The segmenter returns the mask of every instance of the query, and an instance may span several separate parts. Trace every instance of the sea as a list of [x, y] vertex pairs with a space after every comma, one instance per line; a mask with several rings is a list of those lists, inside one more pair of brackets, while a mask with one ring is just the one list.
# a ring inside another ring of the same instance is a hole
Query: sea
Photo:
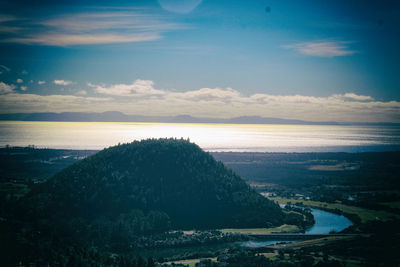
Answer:
[[392, 151], [400, 150], [400, 127], [396, 125], [380, 126], [321, 125], [286, 125], [264, 124], [217, 124], [195, 123], [157, 123], [113, 122], [50, 122], [0, 121], [0, 147], [9, 146], [26, 146], [31, 145], [41, 148], [71, 149], [88, 150], [98, 150], [119, 144], [150, 138], [184, 138], [199, 145], [202, 149], [212, 152], [342, 152]]

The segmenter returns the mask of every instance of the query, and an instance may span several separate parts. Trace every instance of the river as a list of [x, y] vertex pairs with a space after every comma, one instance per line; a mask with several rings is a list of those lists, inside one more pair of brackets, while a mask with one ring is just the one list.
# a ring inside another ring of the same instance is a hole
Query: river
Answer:
[[[315, 220], [315, 224], [311, 227], [306, 230], [305, 234], [328, 234], [332, 232], [339, 232], [354, 224], [349, 219], [344, 216], [318, 209], [311, 208], [311, 210]], [[251, 248], [257, 248], [282, 242], [295, 242], [296, 240], [291, 241], [283, 240], [268, 240], [264, 241], [256, 240], [249, 240], [251, 241], [242, 242], [240, 246]]]
[[[136, 252], [143, 257], [147, 257], [157, 255], [157, 257], [163, 257], [167, 258], [173, 255], [186, 255], [190, 254], [197, 255], [209, 254], [216, 251], [239, 247], [248, 248], [258, 248], [282, 242], [296, 242], [296, 240], [291, 241], [285, 240], [249, 240], [251, 241], [239, 242], [217, 243], [201, 245], [197, 245], [186, 247], [161, 248], [151, 249], [143, 249]], [[329, 234], [332, 230], [339, 232], [352, 225], [352, 222], [348, 219], [346, 217], [329, 212], [317, 209], [311, 209], [315, 219], [316, 223], [305, 232], [308, 234]], [[196, 259], [196, 256], [192, 257]]]

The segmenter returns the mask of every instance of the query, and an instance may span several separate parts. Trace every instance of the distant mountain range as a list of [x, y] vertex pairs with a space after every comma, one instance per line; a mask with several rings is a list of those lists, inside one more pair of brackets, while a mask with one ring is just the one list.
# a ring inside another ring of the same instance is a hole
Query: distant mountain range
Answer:
[[116, 111], [108, 111], [103, 113], [87, 112], [70, 112], [54, 113], [50, 112], [40, 113], [20, 113], [0, 114], [0, 120], [7, 121], [62, 121], [85, 122], [149, 122], [172, 123], [214, 123], [237, 124], [280, 124], [315, 125], [400, 125], [399, 123], [381, 122], [368, 123], [366, 122], [337, 122], [333, 121], [321, 122], [317, 122], [298, 120], [253, 116], [244, 116], [225, 119], [217, 118], [199, 118], [188, 115], [166, 116], [155, 116], [129, 115]]

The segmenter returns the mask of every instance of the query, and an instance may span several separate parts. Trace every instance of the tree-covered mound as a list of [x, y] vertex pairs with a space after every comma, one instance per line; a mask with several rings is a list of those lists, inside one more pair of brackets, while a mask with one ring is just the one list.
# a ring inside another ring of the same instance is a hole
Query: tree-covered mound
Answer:
[[263, 197], [250, 188], [241, 178], [194, 144], [182, 139], [149, 139], [111, 147], [76, 163], [58, 173], [30, 193], [24, 200], [35, 206], [31, 215], [59, 221], [77, 219], [87, 222], [92, 222], [101, 218], [109, 220], [122, 219], [136, 232], [161, 231], [171, 228], [191, 228], [254, 227], [264, 227], [281, 225], [287, 217], [277, 204]]

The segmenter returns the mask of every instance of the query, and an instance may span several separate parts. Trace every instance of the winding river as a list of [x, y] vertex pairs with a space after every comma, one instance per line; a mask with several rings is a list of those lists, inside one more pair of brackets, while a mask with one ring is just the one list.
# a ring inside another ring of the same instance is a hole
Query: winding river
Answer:
[[[318, 209], [312, 208], [311, 210], [315, 220], [315, 224], [311, 227], [306, 230], [305, 234], [328, 234], [334, 232], [339, 232], [354, 224], [347, 218], [347, 217], [330, 212]], [[267, 245], [270, 245], [282, 242], [296, 242], [296, 240], [291, 241], [283, 240], [277, 241], [273, 240], [263, 241], [256, 240], [258, 241], [250, 241], [242, 242], [241, 246], [250, 248], [254, 248], [263, 247]]]
[[[287, 240], [266, 240], [258, 239], [244, 242], [233, 242], [210, 244], [188, 246], [167, 248], [144, 249], [137, 252], [143, 257], [147, 257], [157, 255], [157, 257], [162, 257], [167, 258], [173, 255], [186, 255], [192, 253], [199, 255], [212, 251], [225, 250], [229, 248], [243, 247], [246, 248], [258, 248], [282, 242], [296, 242], [296, 240], [289, 241]], [[317, 209], [311, 209], [315, 219], [316, 223], [305, 232], [307, 234], [328, 234], [333, 231], [339, 232], [352, 225], [352, 222], [348, 219], [346, 217], [329, 212]]]
[[305, 234], [328, 234], [332, 232], [339, 232], [354, 224], [347, 218], [347, 217], [322, 210], [318, 209], [312, 209], [311, 210], [316, 222], [313, 226], [306, 230]]

